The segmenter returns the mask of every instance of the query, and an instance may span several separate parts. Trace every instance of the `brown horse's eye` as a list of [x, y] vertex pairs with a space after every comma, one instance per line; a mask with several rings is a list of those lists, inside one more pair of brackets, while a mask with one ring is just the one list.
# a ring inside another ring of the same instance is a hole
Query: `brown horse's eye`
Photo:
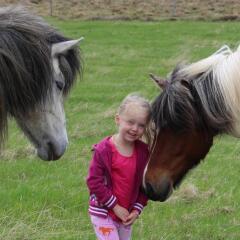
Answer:
[[190, 84], [189, 81], [185, 80], [181, 80], [181, 84], [187, 88], [190, 88]]

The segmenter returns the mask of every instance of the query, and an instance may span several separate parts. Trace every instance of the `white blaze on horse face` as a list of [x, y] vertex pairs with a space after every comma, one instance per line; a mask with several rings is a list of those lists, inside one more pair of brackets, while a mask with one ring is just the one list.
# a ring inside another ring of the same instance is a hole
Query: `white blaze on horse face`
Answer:
[[[38, 154], [41, 158], [46, 159], [58, 159], [64, 153], [68, 143], [68, 139], [67, 135], [65, 115], [63, 103], [62, 89], [58, 89], [58, 86], [55, 84], [53, 84], [52, 95], [47, 101], [44, 107], [41, 118], [41, 123], [43, 127], [42, 132], [45, 134], [42, 137], [42, 145], [38, 149]], [[64, 87], [65, 82], [63, 75], [60, 69], [58, 59], [55, 55], [52, 60], [53, 67], [54, 73], [53, 75], [55, 83], [57, 82], [62, 82]]]
[[65, 114], [63, 104], [62, 93], [56, 88], [54, 88], [52, 97], [47, 101], [45, 106], [39, 117], [39, 123], [40, 129], [38, 138], [41, 142], [41, 145], [37, 148], [39, 156], [44, 159], [51, 160], [57, 159], [62, 156], [65, 151], [68, 144], [68, 140], [66, 126]]
[[[64, 153], [68, 144], [68, 140], [66, 126], [65, 114], [63, 104], [63, 100], [62, 91], [58, 88], [56, 84], [53, 84], [51, 95], [45, 102], [45, 103], [39, 106], [39, 109], [30, 113], [26, 118], [17, 119], [19, 125], [23, 131], [29, 139], [35, 146], [39, 157], [45, 160], [55, 160], [60, 158]], [[54, 64], [56, 64], [54, 75], [54, 79], [55, 79], [64, 83], [64, 79], [62, 73], [57, 71], [59, 68], [57, 59]]]
[[146, 189], [146, 186], [145, 177], [148, 166], [148, 163], [145, 167], [143, 175], [143, 179], [142, 184], [144, 189]]

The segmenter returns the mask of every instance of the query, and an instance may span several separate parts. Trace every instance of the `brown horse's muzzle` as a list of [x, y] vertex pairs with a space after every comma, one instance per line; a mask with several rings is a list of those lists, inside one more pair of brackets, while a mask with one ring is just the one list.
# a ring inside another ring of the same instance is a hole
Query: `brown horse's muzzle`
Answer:
[[145, 186], [144, 190], [146, 194], [149, 198], [150, 199], [154, 201], [160, 201], [162, 202], [166, 200], [171, 194], [173, 190], [172, 184], [170, 180], [166, 177], [161, 177], [160, 181], [154, 184], [149, 181], [145, 180]]

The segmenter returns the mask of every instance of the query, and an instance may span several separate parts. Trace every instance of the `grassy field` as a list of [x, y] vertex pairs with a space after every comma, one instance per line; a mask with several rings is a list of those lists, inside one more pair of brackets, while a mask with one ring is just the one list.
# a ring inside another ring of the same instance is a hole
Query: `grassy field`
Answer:
[[[9, 138], [4, 149], [1, 153], [0, 170], [0, 240], [96, 240], [87, 214], [88, 202], [88, 194], [85, 182], [89, 161], [91, 157], [91, 146], [105, 136], [114, 133], [115, 129], [113, 118], [116, 109], [123, 96], [136, 90], [152, 100], [159, 94], [158, 90], [148, 78], [148, 73], [152, 72], [164, 76], [180, 61], [192, 61], [209, 55], [223, 44], [227, 43], [232, 47], [236, 47], [239, 42], [240, 23], [222, 22], [148, 22], [60, 21], [47, 19], [67, 35], [76, 38], [82, 36], [86, 37], [81, 47], [85, 64], [84, 78], [76, 84], [65, 104], [70, 144], [65, 154], [61, 160], [54, 162], [44, 162], [35, 157], [34, 150], [12, 121], [9, 125]], [[240, 190], [239, 186], [240, 156], [240, 141], [228, 136], [223, 136], [215, 139], [215, 143], [204, 162], [187, 176], [182, 185], [167, 202], [163, 203], [150, 202], [134, 226], [133, 239], [150, 240], [222, 240], [226, 239], [233, 240], [240, 239]]]

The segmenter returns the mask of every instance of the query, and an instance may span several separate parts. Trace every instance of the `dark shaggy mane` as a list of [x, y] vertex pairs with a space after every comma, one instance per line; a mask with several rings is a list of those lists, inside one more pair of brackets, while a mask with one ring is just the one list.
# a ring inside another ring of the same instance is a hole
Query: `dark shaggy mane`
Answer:
[[214, 80], [212, 72], [203, 73], [190, 77], [181, 73], [184, 66], [177, 66], [168, 79], [168, 83], [163, 91], [155, 100], [152, 105], [153, 116], [153, 120], [157, 129], [160, 130], [166, 127], [170, 128], [177, 132], [186, 131], [190, 129], [204, 129], [215, 134], [219, 133], [226, 132], [232, 124], [230, 115], [224, 102], [224, 98], [218, 85]]
[[[69, 39], [60, 34], [57, 30], [50, 26], [41, 18], [18, 7], [8, 7], [6, 8], [0, 8], [0, 95], [0, 133], [4, 136], [4, 130], [7, 126], [7, 115], [15, 117], [19, 115], [25, 114], [31, 110], [35, 109], [37, 105], [44, 101], [52, 87], [53, 83], [53, 79], [51, 57], [51, 44], [61, 42]], [[66, 56], [59, 56], [60, 69], [61, 69], [65, 78], [65, 85], [64, 94], [66, 95], [73, 84], [78, 72], [82, 73], [82, 62], [79, 56], [79, 51], [76, 47], [74, 50], [69, 51]]]

